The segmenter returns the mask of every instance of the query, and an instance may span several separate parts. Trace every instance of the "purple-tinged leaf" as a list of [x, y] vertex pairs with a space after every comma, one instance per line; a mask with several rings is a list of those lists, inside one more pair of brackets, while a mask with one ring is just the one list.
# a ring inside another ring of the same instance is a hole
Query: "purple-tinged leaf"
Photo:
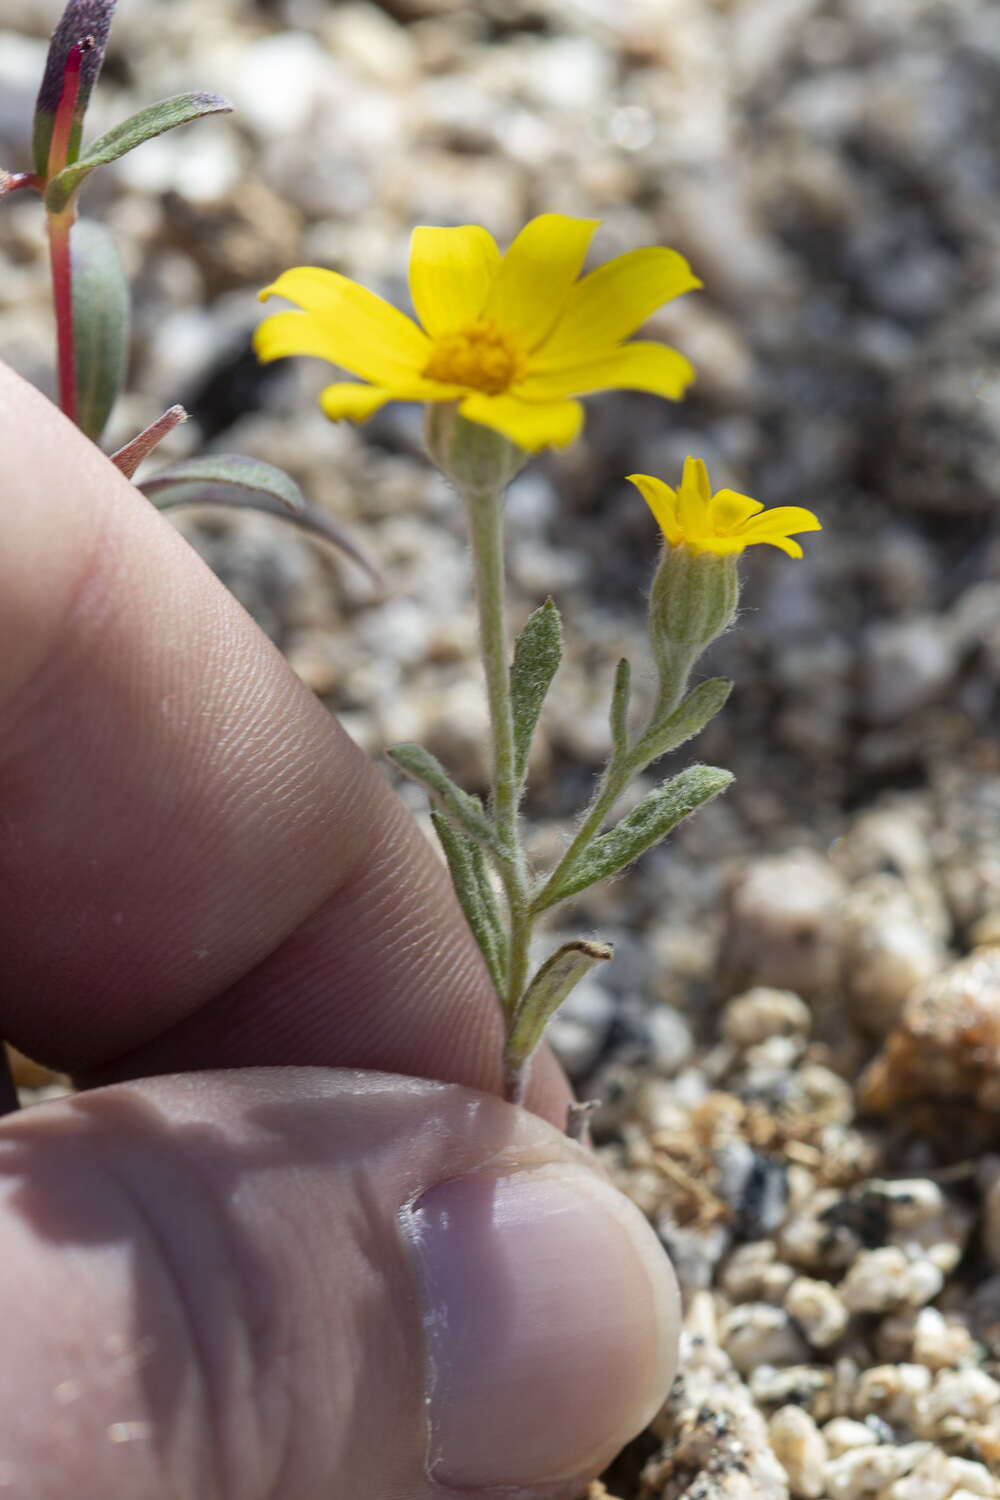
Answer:
[[91, 41], [81, 60], [79, 87], [75, 103], [67, 160], [72, 163], [78, 155], [83, 121], [90, 95], [101, 68], [108, 40], [116, 0], [70, 0], [52, 35], [44, 73], [36, 103], [33, 136], [33, 156], [36, 172], [43, 176], [47, 174], [49, 150], [55, 118], [63, 93], [66, 65], [74, 46]]
[[110, 460], [128, 479], [132, 477], [142, 462], [174, 427], [187, 420], [187, 413], [181, 405], [177, 404], [168, 409], [126, 444], [110, 455]]

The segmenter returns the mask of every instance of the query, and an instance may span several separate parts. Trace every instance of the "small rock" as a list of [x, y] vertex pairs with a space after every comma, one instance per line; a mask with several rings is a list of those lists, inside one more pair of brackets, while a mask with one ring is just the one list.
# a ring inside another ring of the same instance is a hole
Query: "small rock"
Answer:
[[736, 1369], [743, 1375], [764, 1364], [781, 1366], [804, 1363], [808, 1356], [808, 1347], [783, 1308], [764, 1303], [750, 1302], [735, 1307], [722, 1318], [720, 1325], [721, 1343]]
[[958, 652], [945, 622], [932, 614], [907, 619], [881, 622], [868, 628], [863, 642], [861, 711], [868, 722], [874, 724], [892, 724], [939, 698], [957, 670]]
[[931, 1450], [928, 1443], [916, 1443], [898, 1446], [886, 1445], [852, 1448], [827, 1463], [825, 1473], [827, 1492], [832, 1500], [859, 1500], [862, 1496], [878, 1494], [894, 1481], [910, 1471], [919, 1459]]
[[681, 1013], [670, 1005], [659, 1005], [647, 1011], [645, 1018], [645, 1024], [650, 1046], [649, 1064], [661, 1077], [673, 1077], [690, 1061], [694, 1051], [694, 1040], [689, 1024]]
[[867, 1424], [844, 1417], [838, 1417], [827, 1423], [822, 1429], [830, 1458], [835, 1458], [853, 1449], [870, 1447], [872, 1443], [872, 1430]]
[[854, 1416], [866, 1419], [872, 1416], [879, 1417], [893, 1427], [904, 1427], [912, 1430], [917, 1403], [925, 1398], [930, 1389], [932, 1380], [931, 1372], [919, 1364], [901, 1363], [872, 1366], [858, 1374], [853, 1384], [851, 1406]]
[[910, 1259], [896, 1245], [860, 1252], [838, 1289], [845, 1305], [853, 1312], [883, 1312], [898, 1306], [919, 1306], [935, 1297], [943, 1285], [943, 1274], [925, 1258]]
[[773, 1240], [762, 1239], [737, 1247], [728, 1258], [719, 1275], [719, 1285], [734, 1302], [742, 1303], [756, 1301], [781, 1304], [794, 1277], [793, 1269], [777, 1259]]
[[748, 1383], [755, 1400], [764, 1407], [793, 1404], [809, 1411], [816, 1421], [826, 1421], [830, 1415], [832, 1404], [831, 1395], [833, 1375], [829, 1367], [810, 1365], [789, 1366], [781, 1369], [768, 1365], [762, 1365], [749, 1374]]
[[774, 1036], [807, 1036], [811, 1025], [811, 1013], [803, 1001], [791, 991], [758, 986], [729, 1001], [722, 1014], [721, 1027], [723, 1037], [732, 1045], [739, 1048], [752, 1047]]
[[952, 1368], [971, 1359], [975, 1346], [969, 1330], [963, 1323], [947, 1320], [937, 1308], [923, 1307], [917, 1315], [913, 1329], [912, 1350], [914, 1361], [933, 1370]]
[[785, 1218], [788, 1192], [785, 1162], [757, 1151], [744, 1140], [735, 1139], [726, 1143], [717, 1150], [716, 1159], [719, 1175], [719, 1194], [733, 1210], [740, 1234], [749, 1239], [756, 1239], [778, 1228]]
[[[993, 1118], [1000, 1112], [1000, 946], [979, 949], [922, 986], [907, 1000], [898, 1024], [888, 1037], [883, 1048], [862, 1075], [858, 1085], [859, 1104], [866, 1111], [883, 1116], [901, 1105], [926, 1100], [951, 1102], [968, 1114], [973, 1106]], [[930, 1130], [954, 1132], [952, 1124], [941, 1110], [928, 1109], [925, 1119]]]
[[943, 967], [945, 948], [915, 905], [902, 878], [888, 873], [873, 874], [854, 885], [841, 908], [844, 975], [853, 1018], [864, 1031], [884, 1036], [898, 1020], [908, 996], [918, 984], [929, 980]]
[[806, 1411], [795, 1405], [787, 1405], [780, 1408], [770, 1420], [769, 1431], [772, 1447], [788, 1478], [791, 1494], [799, 1500], [819, 1500], [825, 1489], [825, 1465], [827, 1461], [826, 1443], [814, 1420]]
[[849, 1320], [849, 1312], [837, 1292], [829, 1283], [798, 1276], [790, 1285], [783, 1304], [815, 1349], [827, 1348], [842, 1336]]
[[727, 894], [727, 911], [720, 977], [727, 988], [735, 989], [748, 983], [783, 988], [808, 996], [832, 986], [838, 967], [839, 906], [844, 894], [844, 884], [829, 862], [808, 849], [751, 861], [732, 879]]

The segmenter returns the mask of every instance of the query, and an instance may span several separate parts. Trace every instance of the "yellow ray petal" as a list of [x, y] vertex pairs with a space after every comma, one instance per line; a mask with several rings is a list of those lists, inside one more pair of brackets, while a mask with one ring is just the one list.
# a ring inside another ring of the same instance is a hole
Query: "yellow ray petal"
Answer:
[[682, 479], [682, 489], [690, 489], [699, 495], [706, 506], [711, 498], [711, 488], [707, 468], [703, 460], [688, 456], [685, 461]]
[[647, 503], [668, 542], [672, 545], [676, 545], [683, 539], [677, 521], [677, 496], [674, 490], [656, 477], [642, 474], [627, 475], [629, 481], [637, 487]]
[[253, 346], [258, 357], [264, 363], [290, 356], [313, 356], [333, 362], [330, 352], [331, 342], [324, 323], [320, 320], [301, 311], [277, 313], [265, 319], [257, 328], [253, 336]]
[[761, 536], [753, 538], [747, 545], [767, 544], [775, 546], [793, 558], [802, 558], [803, 550], [799, 543], [788, 537], [775, 535], [776, 536]]
[[533, 219], [521, 231], [506, 252], [483, 308], [483, 316], [493, 318], [527, 353], [537, 347], [549, 332], [562, 311], [571, 288], [581, 268], [591, 239], [599, 221], [572, 218], [558, 214], [546, 214]]
[[752, 498], [729, 489], [724, 489], [717, 492], [710, 502], [710, 515], [712, 527], [718, 532], [728, 533], [733, 532], [742, 527], [744, 522], [763, 511], [763, 505]]
[[487, 296], [501, 264], [500, 253], [491, 235], [480, 226], [469, 225], [451, 228], [417, 227], [412, 234], [409, 271], [410, 292], [418, 316], [423, 326], [432, 337], [459, 329], [475, 322], [481, 315]]
[[550, 369], [537, 367], [533, 359], [526, 378], [514, 389], [527, 400], [550, 399], [604, 389], [627, 389], [651, 392], [673, 400], [679, 399], [694, 376], [693, 367], [683, 355], [667, 346], [653, 343], [633, 342], [611, 351], [605, 350], [579, 363]]
[[655, 310], [678, 295], [702, 285], [681, 255], [665, 247], [648, 247], [623, 254], [592, 271], [571, 289], [561, 316], [538, 354], [547, 363], [572, 362], [628, 338]]
[[682, 482], [678, 490], [677, 517], [679, 527], [686, 541], [696, 545], [702, 537], [710, 536], [710, 526], [708, 505], [699, 483], [697, 466], [702, 461], [688, 458], [685, 463]]
[[743, 528], [741, 533], [748, 543], [760, 540], [772, 540], [774, 535], [784, 535], [805, 531], [817, 531], [822, 529], [821, 521], [810, 511], [800, 507], [778, 507], [763, 512], [747, 522]]
[[327, 386], [320, 394], [319, 403], [325, 414], [332, 420], [348, 419], [353, 421], [364, 422], [393, 397], [393, 392], [378, 387], [352, 382], [338, 382]]
[[459, 406], [460, 414], [469, 420], [499, 431], [529, 453], [547, 446], [564, 447], [575, 439], [583, 422], [583, 408], [578, 402], [567, 400], [528, 404], [508, 395], [492, 396], [476, 393], [466, 397]]
[[[322, 357], [374, 383], [392, 387], [397, 381], [420, 375], [430, 355], [430, 340], [412, 320], [378, 296], [338, 273], [316, 267], [301, 267], [288, 270], [260, 293], [261, 300], [276, 294], [296, 303], [322, 329], [324, 336]], [[319, 352], [314, 348], [287, 352]]]

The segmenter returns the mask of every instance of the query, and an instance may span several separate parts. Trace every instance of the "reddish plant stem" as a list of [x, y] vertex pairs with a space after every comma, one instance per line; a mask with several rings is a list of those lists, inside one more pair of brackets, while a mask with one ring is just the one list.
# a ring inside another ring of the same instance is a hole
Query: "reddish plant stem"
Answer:
[[12, 192], [26, 187], [31, 188], [40, 193], [44, 192], [44, 180], [36, 174], [23, 172], [11, 173], [0, 168], [0, 199]]
[[49, 215], [48, 226], [53, 297], [57, 337], [60, 406], [65, 415], [76, 424], [78, 416], [73, 318], [72, 273], [70, 247], [70, 232], [75, 215], [71, 208], [56, 216]]
[[83, 53], [93, 47], [93, 38], [89, 37], [74, 45], [68, 53], [64, 70], [62, 92], [55, 116], [50, 141], [46, 174], [48, 180], [54, 177], [67, 163], [76, 106], [79, 92]]
[[[70, 247], [70, 233], [75, 217], [75, 205], [72, 198], [59, 215], [48, 215], [48, 228], [53, 296], [57, 335], [60, 406], [65, 415], [77, 424], [78, 412], [73, 322], [72, 269]], [[93, 38], [87, 37], [70, 48], [64, 69], [62, 94], [54, 118], [47, 165], [47, 179], [54, 177], [67, 163], [79, 90], [83, 54], [94, 46]]]

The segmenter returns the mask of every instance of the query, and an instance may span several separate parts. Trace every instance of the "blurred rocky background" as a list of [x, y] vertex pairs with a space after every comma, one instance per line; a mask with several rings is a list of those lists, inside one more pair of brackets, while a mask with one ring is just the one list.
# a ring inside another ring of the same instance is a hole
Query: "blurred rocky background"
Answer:
[[[653, 517], [622, 476], [637, 469], [675, 479], [687, 452], [704, 455], [713, 478], [772, 504], [805, 504], [824, 521], [799, 563], [763, 547], [745, 555], [743, 615], [704, 666], [736, 678], [735, 694], [696, 752], [737, 771], [736, 787], [625, 878], [579, 902], [579, 926], [616, 941], [616, 962], [576, 992], [551, 1034], [579, 1088], [604, 1099], [593, 1125], [602, 1153], [673, 1251], [689, 1306], [685, 1366], [670, 1404], [607, 1480], [613, 1495], [918, 1500], [1000, 1495], [1000, 163], [1000, 8], [991, 0], [409, 0], [338, 4], [312, 0], [122, 0], [88, 123], [91, 134], [158, 97], [195, 87], [226, 93], [236, 112], [158, 139], [90, 181], [82, 206], [115, 229], [135, 292], [130, 380], [105, 446], [114, 447], [178, 399], [193, 415], [162, 453], [247, 452], [281, 465], [377, 559], [388, 585], [378, 599], [364, 575], [266, 517], [187, 515], [177, 523], [367, 751], [418, 738], [469, 787], [482, 787], [484, 718], [461, 509], [421, 455], [419, 410], [392, 405], [362, 429], [327, 424], [313, 402], [330, 370], [306, 359], [260, 369], [249, 350], [259, 288], [291, 264], [329, 265], [404, 305], [411, 225], [482, 222], [503, 244], [541, 210], [600, 217], [596, 260], [654, 241], [680, 248], [706, 283], [649, 325], [693, 358], [699, 381], [681, 406], [629, 393], [592, 398], [583, 440], [528, 467], [508, 498], [515, 621], [552, 592], [563, 613], [569, 649], [543, 721], [527, 807], [537, 859], [556, 855], [607, 751], [606, 709], [615, 661], [625, 653], [649, 689], [643, 610], [658, 543]], [[52, 390], [52, 325], [39, 205], [20, 194], [0, 211], [0, 355], [44, 389]], [[0, 0], [0, 163], [27, 166], [31, 109], [58, 0]]]

